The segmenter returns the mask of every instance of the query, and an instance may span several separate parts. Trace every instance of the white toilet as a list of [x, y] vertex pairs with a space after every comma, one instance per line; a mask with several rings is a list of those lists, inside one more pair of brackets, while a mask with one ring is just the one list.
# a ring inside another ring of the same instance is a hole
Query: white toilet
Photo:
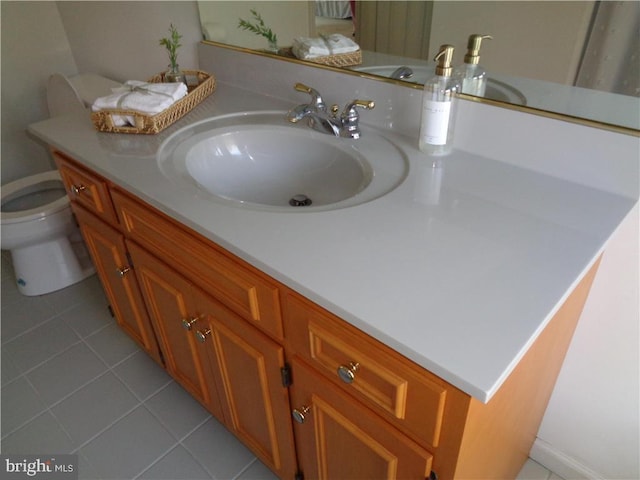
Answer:
[[[69, 201], [59, 174], [56, 170], [37, 174], [2, 185], [1, 192], [1, 248], [10, 251], [18, 289], [23, 294], [29, 296], [46, 294], [74, 284], [93, 274], [95, 270], [78, 229], [72, 217]], [[50, 78], [47, 88], [47, 98], [51, 117], [81, 109], [91, 104], [96, 97], [110, 93], [110, 88], [120, 84], [92, 74], [79, 75], [70, 80], [57, 73]]]

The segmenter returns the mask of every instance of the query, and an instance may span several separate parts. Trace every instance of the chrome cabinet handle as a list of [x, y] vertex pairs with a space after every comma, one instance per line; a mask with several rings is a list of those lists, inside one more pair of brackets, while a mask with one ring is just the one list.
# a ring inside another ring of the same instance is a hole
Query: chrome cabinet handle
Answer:
[[359, 363], [350, 362], [348, 366], [340, 365], [337, 370], [338, 375], [343, 382], [350, 384], [355, 380], [355, 374], [359, 368]]
[[204, 331], [197, 331], [196, 334], [195, 333], [197, 339], [202, 343], [204, 343], [209, 335], [211, 334], [211, 329], [207, 329], [203, 332]]
[[181, 320], [182, 324], [182, 325], [186, 330], [191, 331], [192, 329], [193, 324], [194, 324], [198, 321], [199, 317], [194, 316], [188, 319], [184, 318]]
[[86, 186], [82, 185], [83, 184], [77, 185], [75, 185], [75, 184], [71, 186], [71, 192], [76, 196], [78, 196], [82, 191], [86, 190]]
[[293, 409], [292, 414], [293, 419], [298, 423], [302, 424], [306, 421], [306, 416], [309, 412], [311, 407], [307, 406], [303, 406], [299, 409]]
[[127, 266], [127, 267], [120, 268], [116, 268], [116, 272], [122, 279], [131, 269], [131, 268]]

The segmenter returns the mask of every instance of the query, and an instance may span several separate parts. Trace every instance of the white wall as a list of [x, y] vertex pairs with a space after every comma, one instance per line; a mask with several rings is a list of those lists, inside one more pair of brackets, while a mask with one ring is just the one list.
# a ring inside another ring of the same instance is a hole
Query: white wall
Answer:
[[159, 39], [169, 36], [169, 26], [172, 22], [183, 37], [181, 41], [182, 46], [178, 52], [178, 62], [181, 68], [186, 70], [198, 68], [197, 45], [202, 38], [199, 23], [198, 7], [196, 1], [139, 1], [109, 2], [61, 1], [57, 3], [79, 72], [93, 72], [122, 82], [130, 79], [145, 80], [158, 73], [167, 69], [169, 61], [166, 49], [159, 45]]
[[54, 72], [70, 75], [82, 72], [94, 72], [116, 80], [140, 79], [144, 80], [166, 69], [169, 62], [165, 48], [158, 45], [159, 39], [168, 35], [169, 24], [173, 23], [183, 36], [178, 58], [182, 69], [198, 69], [197, 45], [201, 39], [197, 3], [192, 1], [97, 2], [3, 1], [1, 5], [2, 65], [2, 114], [1, 171], [3, 184], [18, 178], [54, 168], [47, 150], [26, 135], [27, 124], [48, 118], [45, 90], [47, 78]]
[[48, 114], [45, 92], [47, 77], [56, 71], [66, 74], [77, 74], [76, 66], [55, 2], [39, 2], [1, 1], [0, 6], [1, 18], [1, 140], [1, 180], [2, 184], [25, 176], [54, 168], [46, 149], [26, 136], [26, 125], [47, 118]]
[[640, 478], [640, 355], [639, 351], [640, 329], [640, 287], [639, 283], [640, 241], [639, 209], [637, 205], [612, 238], [603, 258], [543, 421], [531, 456], [568, 480], [575, 478], [595, 478], [628, 480]]

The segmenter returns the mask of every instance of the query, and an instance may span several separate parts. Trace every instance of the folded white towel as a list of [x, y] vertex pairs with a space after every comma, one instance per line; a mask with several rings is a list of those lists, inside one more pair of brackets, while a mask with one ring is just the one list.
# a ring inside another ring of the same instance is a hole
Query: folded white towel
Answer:
[[334, 34], [316, 38], [302, 37], [293, 38], [292, 47], [292, 51], [297, 58], [304, 59], [308, 59], [331, 55], [350, 53], [358, 51], [360, 47], [357, 43], [341, 34]]
[[[165, 110], [187, 94], [187, 86], [183, 83], [149, 83], [129, 80], [122, 87], [114, 88], [111, 95], [97, 98], [92, 105], [92, 111], [98, 111], [107, 109], [132, 110], [147, 115], [155, 115]], [[133, 118], [113, 115], [113, 120], [117, 127], [133, 123]]]

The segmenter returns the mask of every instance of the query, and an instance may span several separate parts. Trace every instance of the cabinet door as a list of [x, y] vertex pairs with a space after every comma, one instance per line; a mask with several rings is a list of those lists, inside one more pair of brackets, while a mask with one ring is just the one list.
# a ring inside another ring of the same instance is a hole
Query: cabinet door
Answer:
[[432, 455], [419, 446], [356, 400], [346, 394], [295, 358], [293, 365], [292, 403], [295, 408], [293, 414], [295, 421], [294, 428], [300, 468], [306, 478], [328, 480], [427, 479], [431, 473]]
[[282, 383], [281, 369], [284, 365], [284, 348], [279, 345], [208, 295], [200, 294], [198, 298], [199, 309], [209, 314], [209, 327], [204, 331], [212, 363], [219, 369], [218, 386], [228, 427], [267, 465], [281, 478], [295, 478], [296, 462], [290, 416], [288, 390]]
[[91, 255], [111, 306], [114, 315], [119, 326], [126, 332], [159, 363], [162, 364], [157, 343], [142, 297], [137, 281], [130, 267], [122, 234], [79, 206], [74, 205], [74, 211], [86, 244]]
[[220, 407], [205, 348], [202, 343], [198, 342], [194, 333], [205, 322], [203, 313], [197, 309], [192, 297], [192, 288], [190, 283], [183, 277], [137, 245], [131, 242], [126, 243], [134, 263], [136, 272], [160, 345], [168, 372], [188, 391], [218, 418], [222, 418]]

